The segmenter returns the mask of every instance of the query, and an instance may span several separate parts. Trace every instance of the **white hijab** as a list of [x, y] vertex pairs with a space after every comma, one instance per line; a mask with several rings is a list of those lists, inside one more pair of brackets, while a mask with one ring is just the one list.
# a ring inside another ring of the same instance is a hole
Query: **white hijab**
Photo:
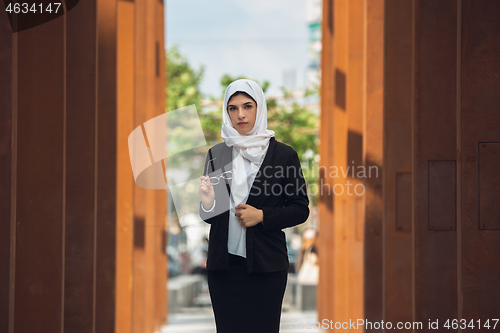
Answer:
[[[250, 191], [248, 183], [252, 184], [252, 179], [248, 179], [255, 177], [255, 171], [259, 169], [263, 161], [268, 149], [270, 138], [275, 136], [275, 132], [267, 129], [267, 107], [263, 91], [260, 85], [254, 81], [245, 79], [241, 79], [233, 82], [226, 88], [223, 104], [223, 121], [221, 135], [228, 147], [232, 147], [237, 152], [236, 156], [232, 162], [233, 172], [234, 172], [232, 182], [231, 197], [235, 207], [241, 203], [245, 203]], [[238, 132], [233, 126], [227, 110], [228, 101], [233, 94], [238, 91], [246, 92], [257, 102], [256, 120], [254, 126], [251, 131], [243, 135]], [[230, 220], [230, 234], [235, 233], [234, 229], [242, 232], [238, 222], [237, 223], [236, 218]], [[244, 158], [251, 162], [251, 171], [248, 175], [246, 171]]]
[[[228, 147], [233, 146], [239, 153], [237, 159], [242, 156], [258, 166], [262, 164], [270, 138], [275, 136], [275, 132], [271, 130], [267, 129], [267, 106], [263, 91], [260, 85], [254, 81], [246, 79], [240, 79], [233, 82], [227, 87], [224, 95], [223, 108], [223, 120], [221, 132], [222, 137]], [[247, 92], [257, 103], [257, 111], [255, 124], [251, 131], [244, 135], [240, 134], [233, 126], [227, 110], [228, 100], [237, 91]]]

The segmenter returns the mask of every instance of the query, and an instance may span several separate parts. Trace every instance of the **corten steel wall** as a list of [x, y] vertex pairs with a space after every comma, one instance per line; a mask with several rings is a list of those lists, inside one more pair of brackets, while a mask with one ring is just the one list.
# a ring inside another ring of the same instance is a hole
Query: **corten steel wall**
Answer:
[[371, 177], [363, 179], [366, 188], [365, 203], [365, 212], [364, 253], [365, 259], [364, 276], [369, 276], [369, 279], [364, 279], [364, 318], [371, 321], [380, 321], [382, 317], [382, 261], [383, 183], [383, 113], [384, 91], [383, 78], [384, 58], [379, 46], [384, 44], [384, 0], [371, 0], [364, 2], [365, 20], [365, 55], [364, 59], [365, 67], [365, 83], [363, 96], [364, 100], [363, 110], [364, 114], [363, 156], [364, 160], [364, 167], [368, 170], [376, 170], [377, 174], [372, 173]]
[[163, 1], [149, 0], [125, 1], [118, 1], [118, 32], [117, 36], [118, 40], [118, 135], [119, 139], [118, 158], [125, 167], [118, 169], [118, 199], [119, 211], [117, 230], [117, 300], [116, 333], [158, 332], [167, 319], [167, 301], [166, 292], [167, 274], [166, 241], [166, 191], [139, 188], [134, 182], [128, 152], [128, 135], [137, 127], [149, 120], [165, 112], [165, 70]]
[[[6, 13], [0, 15], [0, 127], [0, 332], [157, 332], [166, 318], [165, 192], [153, 190], [141, 205], [147, 205], [147, 225], [152, 226], [144, 243], [146, 263], [137, 271], [133, 271], [133, 220], [137, 210], [133, 201], [135, 186], [130, 165], [127, 142], [128, 135], [137, 124], [135, 118], [142, 114], [148, 119], [164, 112], [163, 4], [155, 0], [142, 4], [149, 10], [145, 13], [154, 23], [138, 32], [132, 31], [135, 21], [126, 15], [134, 15], [133, 2], [119, 2], [112, 0], [82, 1], [67, 14], [41, 25], [13, 34]], [[143, 100], [148, 105], [134, 106], [135, 69], [142, 64], [134, 63], [135, 40], [146, 36], [150, 37], [144, 51], [153, 61], [140, 73], [150, 90]], [[138, 273], [147, 277], [144, 294], [149, 293], [142, 305], [149, 310], [143, 319], [145, 324], [133, 331], [133, 281]]]
[[319, 264], [321, 268], [319, 271], [319, 282], [317, 292], [317, 300], [318, 318], [329, 318], [334, 308], [332, 296], [334, 292], [333, 284], [331, 283], [333, 274], [333, 267], [335, 260], [335, 254], [332, 240], [334, 236], [333, 225], [333, 192], [327, 189], [333, 188], [333, 179], [328, 177], [329, 167], [332, 163], [334, 147], [334, 132], [333, 128], [334, 120], [334, 114], [330, 107], [334, 102], [334, 54], [333, 49], [334, 39], [333, 16], [333, 0], [323, 0], [322, 35], [321, 70], [321, 106], [320, 137], [319, 152], [321, 157], [319, 163], [319, 190], [320, 194], [318, 204], [318, 215], [320, 223], [318, 225], [318, 252]]
[[[457, 243], [456, 220], [456, 170], [457, 146], [456, 116], [457, 56], [457, 1], [425, 1], [415, 1], [413, 9], [413, 63], [412, 162], [413, 244], [414, 306], [413, 311], [415, 320], [427, 323], [429, 319], [433, 321], [437, 319], [443, 323], [448, 319], [457, 318]], [[423, 331], [432, 331], [425, 327]]]
[[[324, 180], [320, 200], [320, 280], [318, 288], [318, 318], [344, 322], [350, 319], [367, 318], [373, 321], [382, 319], [382, 141], [383, 77], [384, 1], [347, 0], [323, 1], [323, 27], [321, 123], [320, 138], [321, 170]], [[373, 176], [364, 178], [358, 171], [364, 170]], [[374, 277], [365, 280], [366, 275]]]
[[361, 199], [344, 194], [324, 195], [320, 198], [321, 273], [318, 300], [318, 319], [327, 318], [336, 321], [363, 318], [373, 321], [421, 321], [424, 328], [415, 331], [430, 331], [427, 321], [439, 319], [441, 329], [447, 319], [485, 320], [495, 318], [500, 298], [500, 226], [499, 222], [500, 178], [497, 171], [500, 160], [500, 39], [500, 2], [492, 0], [401, 1], [397, 0], [362, 1], [324, 0], [322, 69], [321, 162], [339, 167], [351, 165], [378, 166], [380, 176], [363, 179], [348, 176], [324, 180], [336, 184], [363, 181], [367, 191]]
[[463, 298], [459, 300], [459, 312], [463, 318], [474, 319], [497, 318], [500, 299], [500, 212], [499, 208], [500, 196], [500, 175], [498, 171], [500, 163], [500, 65], [500, 23], [498, 19], [500, 12], [500, 2], [492, 0], [486, 1], [479, 6], [476, 1], [466, 0], [461, 9], [461, 44], [459, 48], [460, 61], [457, 65], [460, 79], [457, 84], [458, 100], [459, 139], [457, 143], [460, 152], [458, 174], [461, 208], [458, 212], [458, 242], [462, 251], [459, 260], [459, 284]]
[[411, 140], [412, 122], [411, 118], [412, 102], [412, 1], [386, 0], [385, 14], [384, 73], [384, 109], [383, 113], [384, 125], [383, 142], [384, 158], [383, 207], [384, 211], [383, 232], [383, 319], [392, 322], [404, 322], [412, 320], [412, 227], [411, 182], [412, 168], [411, 163], [412, 157]]

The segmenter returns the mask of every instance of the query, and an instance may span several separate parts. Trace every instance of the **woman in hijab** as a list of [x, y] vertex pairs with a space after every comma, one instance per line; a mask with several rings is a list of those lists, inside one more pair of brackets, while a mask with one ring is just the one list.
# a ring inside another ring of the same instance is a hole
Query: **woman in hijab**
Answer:
[[309, 215], [307, 190], [297, 153], [293, 148], [276, 140], [274, 131], [267, 129], [267, 106], [261, 86], [252, 80], [241, 79], [233, 82], [225, 89], [221, 135], [224, 141], [209, 149], [205, 163], [205, 175], [200, 177], [200, 217], [211, 225], [207, 260], [208, 284], [218, 333], [252, 332], [269, 333], [279, 332], [282, 303], [287, 281], [287, 274], [289, 266], [284, 229], [305, 222]]

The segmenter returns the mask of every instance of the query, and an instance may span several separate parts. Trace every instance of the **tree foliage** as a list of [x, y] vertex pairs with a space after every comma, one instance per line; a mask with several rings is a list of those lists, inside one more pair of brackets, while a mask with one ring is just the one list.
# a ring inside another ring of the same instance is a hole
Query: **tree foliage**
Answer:
[[170, 111], [190, 105], [195, 104], [198, 111], [200, 108], [202, 97], [199, 86], [203, 77], [205, 68], [202, 66], [196, 71], [189, 63], [186, 57], [180, 53], [178, 46], [175, 45], [167, 50], [167, 64], [166, 68], [167, 74], [167, 111]]

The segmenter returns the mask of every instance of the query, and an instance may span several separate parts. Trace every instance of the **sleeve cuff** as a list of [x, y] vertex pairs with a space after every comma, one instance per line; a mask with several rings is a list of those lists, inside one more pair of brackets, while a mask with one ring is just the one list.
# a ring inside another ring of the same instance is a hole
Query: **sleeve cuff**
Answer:
[[214, 201], [213, 205], [211, 209], [207, 210], [203, 207], [203, 203], [200, 203], [201, 207], [203, 210], [203, 211], [208, 212], [212, 212], [214, 210], [216, 202], [215, 198]]

